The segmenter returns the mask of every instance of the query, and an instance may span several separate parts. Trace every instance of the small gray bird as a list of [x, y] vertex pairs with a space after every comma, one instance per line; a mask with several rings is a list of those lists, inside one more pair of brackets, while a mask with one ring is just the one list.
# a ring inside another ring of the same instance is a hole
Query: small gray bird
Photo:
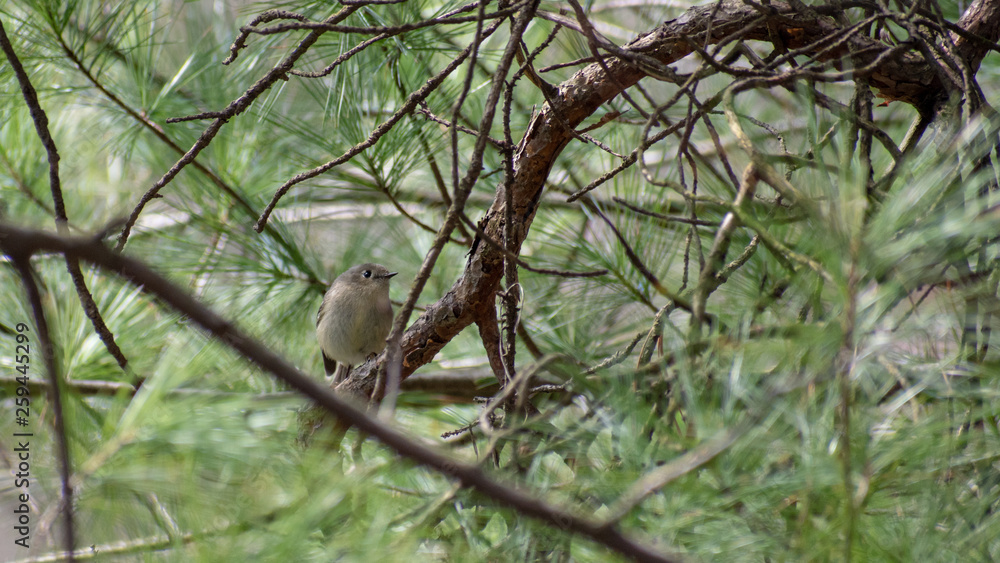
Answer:
[[352, 366], [359, 365], [385, 348], [385, 341], [392, 327], [393, 311], [389, 296], [389, 279], [397, 274], [378, 264], [367, 263], [351, 267], [336, 278], [325, 295], [317, 316], [317, 334], [327, 376], [333, 375], [334, 384], [338, 384], [346, 378]]

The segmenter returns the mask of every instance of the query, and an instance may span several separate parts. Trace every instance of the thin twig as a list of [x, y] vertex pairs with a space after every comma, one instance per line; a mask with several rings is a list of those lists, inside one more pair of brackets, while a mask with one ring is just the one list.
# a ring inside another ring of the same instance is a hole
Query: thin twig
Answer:
[[743, 210], [753, 198], [759, 178], [757, 172], [756, 164], [751, 163], [745, 169], [738, 194], [733, 204], [734, 211], [729, 213], [724, 217], [718, 230], [708, 257], [700, 273], [697, 285], [692, 298], [692, 313], [691, 320], [692, 334], [697, 336], [700, 329], [708, 297], [719, 287], [720, 282], [716, 275], [722, 265], [731, 242], [732, 235], [739, 226], [736, 210]]
[[707, 463], [726, 450], [752, 427], [748, 424], [744, 424], [735, 430], [724, 429], [711, 439], [674, 460], [648, 473], [630, 486], [628, 491], [620, 497], [610, 509], [610, 514], [604, 521], [608, 524], [616, 524], [644, 500], [676, 479]]
[[641, 368], [648, 364], [651, 360], [656, 346], [662, 339], [663, 326], [672, 311], [676, 308], [673, 302], [669, 302], [657, 312], [643, 342], [637, 362], [637, 368]]
[[718, 283], [725, 283], [734, 271], [743, 266], [754, 254], [759, 244], [761, 239], [760, 235], [755, 234], [751, 241], [739, 256], [732, 261], [719, 271], [715, 276]]
[[626, 347], [617, 351], [597, 364], [587, 369], [583, 372], [586, 375], [592, 375], [599, 371], [615, 365], [619, 364], [625, 360], [646, 333], [644, 332], [638, 332]]
[[[517, 267], [519, 243], [523, 236], [516, 238], [515, 231], [514, 208], [513, 193], [515, 177], [514, 158], [514, 144], [511, 131], [510, 120], [514, 89], [518, 81], [525, 71], [531, 68], [536, 49], [522, 64], [519, 70], [515, 72], [504, 90], [504, 95], [501, 119], [504, 137], [504, 147], [502, 151], [504, 176], [501, 187], [504, 199], [503, 243], [504, 257], [503, 261], [505, 290], [496, 292], [504, 313], [500, 322], [502, 330], [500, 345], [500, 358], [504, 376], [501, 380], [502, 392], [516, 386], [512, 380], [517, 373], [515, 365], [516, 353], [516, 330], [520, 323], [520, 313], [522, 305], [523, 288], [519, 282]], [[522, 54], [519, 47], [515, 52], [515, 56]], [[541, 87], [542, 92], [548, 92], [550, 88]], [[518, 401], [525, 398], [517, 396]]]
[[682, 216], [671, 215], [667, 215], [647, 210], [638, 206], [632, 204], [617, 196], [613, 196], [612, 200], [622, 206], [639, 214], [655, 218], [667, 222], [673, 222], [706, 227], [718, 226], [720, 222], [695, 219]]
[[[454, 124], [450, 121], [436, 115], [426, 106], [426, 102], [421, 101], [421, 107], [415, 111], [429, 120], [440, 124], [450, 129]], [[480, 135], [480, 132], [462, 125], [455, 124], [454, 127], [459, 131], [474, 137]], [[499, 149], [504, 148], [504, 142], [493, 138], [487, 135], [487, 139], [490, 144]]]
[[[279, 24], [272, 27], [262, 28], [247, 26], [241, 28], [241, 32], [259, 35], [269, 35], [285, 33], [290, 31], [305, 30], [313, 31], [318, 30], [346, 34], [364, 34], [393, 36], [432, 26], [452, 25], [505, 18], [515, 13], [524, 6], [526, 0], [512, 7], [493, 12], [486, 13], [482, 16], [443, 17], [435, 18], [393, 26], [352, 26], [333, 24], [322, 22], [303, 21], [296, 23], [289, 23]], [[464, 7], [471, 9], [478, 7], [481, 3], [477, 2]]]
[[551, 269], [535, 267], [524, 261], [524, 259], [510, 251], [502, 244], [487, 233], [480, 226], [474, 222], [463, 213], [461, 217], [462, 222], [476, 233], [477, 237], [500, 252], [504, 253], [504, 257], [513, 260], [520, 267], [530, 272], [557, 277], [572, 278], [579, 278], [600, 277], [608, 274], [608, 270], [604, 269], [580, 272], [565, 270]]
[[495, 396], [490, 399], [478, 417], [478, 424], [485, 435], [493, 434], [493, 427], [489, 422], [495, 410], [514, 397], [517, 391], [542, 369], [550, 363], [563, 357], [557, 354], [549, 354], [517, 373], [503, 386]]
[[[27, 248], [19, 249], [13, 252], [5, 245], [4, 252], [12, 258], [19, 273], [34, 317], [37, 334], [49, 383], [49, 395], [52, 402], [54, 432], [61, 491], [59, 510], [63, 514], [64, 549], [68, 554], [69, 563], [75, 561], [73, 553], [75, 546], [75, 526], [73, 512], [73, 489], [70, 478], [72, 472], [65, 421], [65, 414], [59, 382], [60, 378], [55, 360], [55, 353], [40, 294], [35, 279], [35, 273], [30, 264], [31, 249]], [[67, 254], [65, 258], [76, 260]], [[2, 33], [2, 24], [0, 24], [0, 33]]]
[[[457, 180], [457, 155], [453, 153], [453, 177], [455, 181], [455, 194], [444, 221], [415, 278], [410, 287], [407, 297], [394, 321], [392, 330], [386, 340], [386, 362], [383, 368], [391, 385], [397, 386], [402, 379], [402, 337], [417, 300], [431, 274], [445, 243], [459, 222], [459, 215], [463, 209], [474, 184], [482, 168], [482, 159], [486, 143], [485, 137], [489, 126], [481, 126], [468, 173], [460, 185]], [[495, 21], [487, 28], [483, 28], [484, 5], [480, 5], [476, 31], [472, 43], [446, 69], [448, 74], [455, 68], [454, 63], [471, 56], [467, 86], [456, 105], [454, 122], [457, 121], [457, 114], [471, 84], [471, 75], [480, 44], [500, 26], [500, 20]], [[381, 389], [377, 382], [369, 400], [374, 401], [385, 395], [386, 389]], [[487, 106], [486, 111], [491, 121], [497, 98], [493, 98], [493, 104]], [[499, 93], [499, 85], [495, 83], [489, 94]], [[453, 147], [457, 141], [457, 134], [453, 127], [452, 132]], [[390, 400], [387, 413], [391, 412], [394, 395]], [[442, 81], [447, 75], [443, 72], [438, 75]], [[484, 115], [483, 124], [489, 124]], [[395, 394], [395, 386], [390, 391]]]
[[[48, 119], [38, 100], [35, 90], [12, 46], [3, 27], [0, 22], [0, 47], [4, 52], [16, 76], [35, 126], [38, 135], [46, 151], [49, 165], [49, 179], [57, 228], [62, 235], [67, 232], [68, 218], [62, 193], [59, 169], [59, 156], [57, 147], [49, 131]], [[87, 285], [82, 271], [78, 263], [71, 259], [67, 259], [66, 264], [82, 307], [85, 313], [108, 352], [116, 361], [121, 369], [126, 370], [128, 361], [118, 345], [113, 334], [106, 324]]]
[[679, 307], [687, 311], [691, 312], [691, 305], [688, 301], [664, 286], [660, 281], [644, 263], [635, 252], [628, 242], [613, 223], [597, 206], [588, 199], [583, 199], [585, 206], [592, 212], [599, 216], [612, 231], [622, 246], [630, 262], [636, 269], [651, 285], [657, 292], [671, 300]]

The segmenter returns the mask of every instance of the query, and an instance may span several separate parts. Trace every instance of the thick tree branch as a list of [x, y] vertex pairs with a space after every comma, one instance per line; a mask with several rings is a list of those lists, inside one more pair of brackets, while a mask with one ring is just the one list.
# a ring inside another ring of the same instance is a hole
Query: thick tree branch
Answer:
[[[821, 6], [799, 11], [794, 4], [774, 1], [765, 6], [742, 0], [727, 0], [687, 10], [681, 17], [667, 22], [623, 47], [626, 51], [647, 56], [666, 66], [692, 53], [695, 47], [735, 40], [781, 41], [781, 48], [858, 68], [871, 67], [868, 80], [884, 99], [901, 101], [922, 108], [932, 107], [948, 95], [933, 65], [913, 50], [904, 52], [858, 33], [846, 34], [833, 16], [842, 13], [843, 6]], [[507, 250], [518, 251], [534, 218], [546, 179], [557, 157], [574, 136], [563, 124], [574, 127], [648, 74], [633, 62], [610, 56], [601, 64], [591, 64], [560, 85], [555, 95], [530, 122], [515, 155], [515, 176], [512, 184], [514, 215], [518, 228]], [[439, 350], [463, 329], [482, 316], [481, 308], [492, 305], [503, 273], [503, 253], [478, 240], [473, 245], [465, 272], [449, 291], [416, 320], [403, 337], [403, 378], [433, 359]], [[376, 373], [384, 358], [366, 365], [341, 386], [345, 390], [370, 397], [374, 387]], [[495, 240], [503, 240], [504, 190], [498, 189], [496, 199], [479, 224]], [[962, 21], [981, 32], [987, 42], [996, 41], [997, 25], [988, 23], [1000, 17], [987, 9], [988, 21]], [[827, 37], [838, 37], [833, 43], [819, 40]]]
[[994, 49], [1000, 33], [1000, 3], [996, 0], [976, 0], [966, 11], [958, 23], [958, 27], [967, 32], [960, 35], [955, 33], [954, 41], [959, 54], [974, 74], [978, 70], [982, 60], [990, 50]]

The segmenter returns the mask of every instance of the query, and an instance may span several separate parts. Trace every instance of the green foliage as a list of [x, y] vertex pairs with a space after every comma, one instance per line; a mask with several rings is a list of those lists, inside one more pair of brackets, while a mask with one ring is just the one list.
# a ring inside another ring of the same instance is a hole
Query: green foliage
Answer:
[[[703, 121], [689, 139], [699, 157], [679, 154], [675, 137], [646, 149], [642, 161], [574, 204], [565, 199], [621, 162], [595, 145], [573, 140], [558, 159], [521, 254], [533, 266], [575, 271], [608, 269], [598, 278], [562, 278], [521, 271], [522, 325], [538, 350], [559, 356], [533, 382], [563, 384], [566, 389], [533, 397], [538, 413], [509, 413], [490, 437], [477, 424], [482, 407], [431, 393], [403, 393], [393, 423], [541, 499], [598, 521], [619, 515], [622, 531], [650, 545], [703, 561], [829, 560], [851, 555], [860, 560], [992, 560], [1000, 557], [998, 363], [990, 331], [997, 304], [995, 170], [977, 168], [997, 140], [997, 123], [974, 123], [957, 137], [939, 130], [899, 164], [880, 197], [873, 197], [853, 142], [850, 116], [818, 110], [811, 90], [743, 92], [734, 107], [765, 161], [787, 174], [812, 204], [775, 203], [778, 193], [761, 183], [743, 223], [732, 235], [729, 262], [763, 233], [810, 264], [764, 242], [706, 301], [710, 324], [696, 332], [683, 308], [667, 310], [651, 363], [636, 362], [657, 313], [671, 301], [637, 269], [602, 213], [671, 294], [690, 300], [701, 266], [737, 191], [725, 167], [739, 175], [748, 163], [720, 112], [705, 118], [723, 138], [725, 162]], [[84, 314], [60, 256], [34, 257], [64, 392], [79, 545], [121, 549], [125, 560], [160, 561], [609, 561], [622, 556], [565, 529], [534, 520], [350, 432], [338, 451], [297, 446], [297, 412], [306, 402], [140, 290], [103, 272], [84, 269], [97, 306], [129, 361], [128, 373], [118, 368]], [[417, 113], [409, 115], [358, 157], [290, 190], [260, 235], [251, 227], [280, 184], [362, 142], [473, 38], [475, 24], [424, 27], [383, 41], [315, 80], [290, 75], [228, 123], [197, 158], [219, 181], [189, 165], [145, 210], [124, 251], [146, 262], [309, 374], [322, 372], [314, 331], [315, 313], [326, 283], [348, 266], [371, 259], [401, 272], [391, 296], [402, 301], [444, 218], [454, 165], [462, 176], [475, 140], [462, 133], [454, 164], [447, 129]], [[326, 2], [286, 2], [227, 11], [214, 2], [35, 1], [0, 6], [0, 17], [37, 90], [59, 148], [71, 232], [89, 234], [130, 213], [140, 196], [182, 156], [139, 120], [147, 117], [185, 152], [204, 130], [205, 120], [166, 124], [167, 118], [218, 110], [240, 96], [306, 34], [252, 35], [233, 65], [220, 65], [242, 25], [265, 9], [281, 7], [321, 20], [337, 9]], [[0, 67], [0, 221], [54, 230], [47, 162], [9, 66]], [[47, 400], [35, 394], [31, 491], [40, 511], [55, 508], [60, 488]], [[14, 325], [32, 322], [16, 271], [6, 262], [0, 274], [0, 377], [13, 377]], [[630, 11], [590, 6], [604, 34], [619, 44], [679, 12], [651, 4]], [[735, 438], [721, 453], [677, 475], [632, 508], [621, 504], [638, 480], [729, 433]], [[387, 26], [439, 16], [462, 5], [455, 2], [414, 1], [359, 9], [344, 25]], [[491, 375], [478, 333], [472, 328], [453, 340], [423, 372], [462, 368], [488, 384]], [[461, 123], [477, 125], [509, 25], [481, 49]], [[448, 244], [417, 304], [429, 304], [448, 291], [464, 268], [467, 246]], [[485, 213], [502, 178], [502, 153], [491, 147], [465, 213], [474, 221]], [[296, 68], [316, 72], [368, 35], [326, 33]], [[627, 116], [590, 133], [621, 155], [641, 142], [643, 129]], [[544, 97], [523, 78], [516, 89], [510, 127], [518, 140]], [[449, 121], [469, 67], [465, 64], [426, 100], [428, 111]], [[590, 56], [585, 39], [564, 29], [534, 67]], [[913, 115], [897, 105], [877, 109], [879, 125], [899, 141]], [[613, 198], [665, 215], [694, 215], [709, 225], [664, 222], [621, 206]], [[41, 513], [33, 513], [39, 534], [32, 555], [59, 550], [58, 527], [43, 534]], [[538, 18], [524, 37], [528, 52], [544, 40], [555, 24]], [[640, 334], [639, 345], [623, 362], [590, 373], [587, 368], [626, 348]], [[88, 381], [121, 384], [121, 391], [90, 394], [76, 384]], [[880, 175], [894, 163], [877, 142], [872, 165]], [[475, 424], [455, 445], [442, 446], [441, 433]], [[44, 379], [40, 349], [32, 347], [31, 378]], [[828, 96], [850, 97], [853, 90], [837, 84], [818, 84]], [[997, 86], [989, 59], [981, 72], [983, 90]], [[541, 74], [553, 84], [572, 76], [572, 67]], [[674, 85], [652, 83], [650, 96], [668, 98]], [[536, 361], [518, 341], [519, 371]], [[731, 79], [713, 76], [702, 87], [720, 91]], [[2, 416], [0, 436], [18, 431], [11, 416]], [[698, 191], [697, 204], [678, 195], [677, 185]], [[666, 109], [666, 119], [684, 119], [688, 107]], [[0, 404], [14, 411], [9, 384]], [[221, 180], [247, 207], [218, 187]], [[489, 134], [503, 136], [499, 118]]]

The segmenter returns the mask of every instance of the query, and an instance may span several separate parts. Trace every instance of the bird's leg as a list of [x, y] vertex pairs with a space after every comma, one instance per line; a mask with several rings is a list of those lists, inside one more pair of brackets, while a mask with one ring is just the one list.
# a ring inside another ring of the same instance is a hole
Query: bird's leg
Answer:
[[339, 362], [335, 371], [332, 377], [334, 386], [338, 385], [346, 380], [351, 370], [351, 366], [346, 364], [342, 362]]

